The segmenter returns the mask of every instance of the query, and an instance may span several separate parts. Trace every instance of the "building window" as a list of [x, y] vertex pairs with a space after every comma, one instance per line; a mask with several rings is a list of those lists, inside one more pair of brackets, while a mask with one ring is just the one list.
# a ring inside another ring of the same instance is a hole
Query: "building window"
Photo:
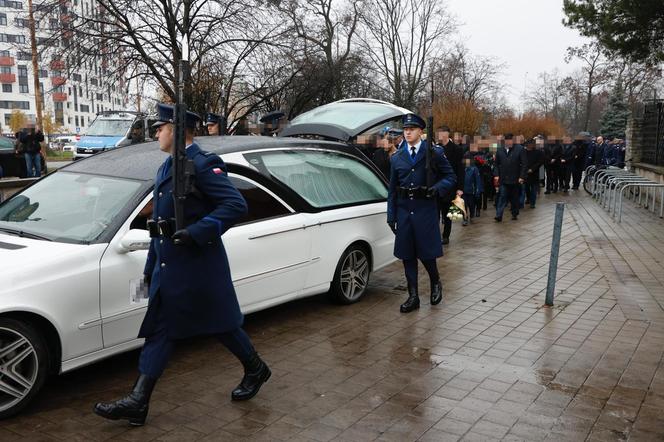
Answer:
[[28, 71], [27, 66], [23, 65], [19, 65], [18, 68], [18, 76], [21, 77], [27, 77], [28, 75]]
[[27, 84], [19, 84], [19, 92], [22, 93], [29, 93], [29, 88]]
[[28, 20], [21, 18], [15, 18], [15, 26], [22, 28], [27, 28], [28, 26]]
[[75, 116], [75, 126], [78, 127], [79, 127], [79, 117], [77, 116]]
[[0, 57], [9, 57], [10, 55], [10, 51], [6, 50], [1, 50], [0, 53]]
[[3, 13], [0, 13], [0, 25], [7, 25], [7, 15]]
[[81, 75], [79, 74], [73, 74], [73, 80], [76, 81], [80, 82], [82, 79]]
[[48, 71], [44, 69], [40, 69], [42, 70], [39, 70], [39, 78], [47, 78], [48, 76]]
[[12, 91], [12, 84], [2, 84], [2, 92], [7, 93], [11, 93]]
[[30, 109], [28, 101], [0, 101], [0, 109], [22, 109], [26, 110]]
[[32, 56], [30, 52], [19, 51], [18, 53], [17, 51], [17, 59], [20, 61], [27, 61], [32, 59]]
[[80, 111], [82, 112], [89, 113], [90, 111], [89, 105], [85, 105], [81, 104], [80, 107]]
[[0, 66], [0, 73], [5, 74], [11, 74], [12, 72], [11, 67], [2, 66], [1, 68]]

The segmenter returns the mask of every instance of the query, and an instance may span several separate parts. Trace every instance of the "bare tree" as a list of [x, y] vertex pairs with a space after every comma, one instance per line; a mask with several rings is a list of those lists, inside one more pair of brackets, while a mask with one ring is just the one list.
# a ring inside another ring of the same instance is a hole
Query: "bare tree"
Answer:
[[575, 58], [582, 62], [582, 70], [585, 75], [584, 87], [585, 91], [585, 113], [583, 123], [583, 130], [588, 131], [594, 95], [598, 87], [606, 83], [608, 79], [608, 65], [601, 48], [595, 41], [594, 43], [585, 44], [579, 47], [571, 47], [567, 49], [566, 61], [568, 62]]
[[453, 51], [443, 57], [440, 62], [436, 64], [434, 72], [435, 89], [439, 99], [458, 99], [470, 102], [478, 106], [488, 104], [491, 98], [502, 86], [498, 78], [505, 65], [498, 62], [494, 59], [489, 57], [479, 57], [471, 55], [465, 46], [457, 44]]
[[279, 4], [279, 10], [286, 14], [289, 19], [292, 30], [299, 40], [292, 43], [300, 46], [303, 56], [301, 60], [304, 64], [314, 60], [319, 63], [317, 75], [318, 82], [321, 88], [323, 102], [327, 102], [345, 98], [348, 90], [353, 85], [348, 82], [347, 70], [356, 56], [354, 49], [354, 42], [358, 28], [358, 21], [364, 0], [348, 0], [344, 3], [340, 0], [289, 0]]
[[446, 36], [454, 30], [454, 25], [442, 2], [438, 0], [368, 0], [362, 12], [363, 24], [360, 41], [381, 83], [391, 96], [391, 101], [398, 105], [412, 109], [417, 103], [418, 97], [425, 89], [432, 66], [432, 62], [442, 57]]

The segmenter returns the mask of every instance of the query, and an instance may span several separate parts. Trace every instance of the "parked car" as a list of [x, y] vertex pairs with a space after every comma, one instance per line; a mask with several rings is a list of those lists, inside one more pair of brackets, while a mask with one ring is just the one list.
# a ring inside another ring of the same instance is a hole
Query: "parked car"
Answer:
[[[0, 419], [15, 414], [37, 394], [49, 374], [66, 372], [141, 345], [137, 335], [148, 302], [131, 295], [141, 279], [150, 241], [145, 222], [150, 217], [154, 174], [165, 157], [154, 141], [110, 150], [61, 168], [0, 204], [0, 335]], [[358, 301], [365, 293], [371, 273], [393, 262], [393, 235], [385, 222], [387, 185], [379, 170], [356, 149], [343, 142], [306, 139], [232, 136], [197, 138], [203, 149], [222, 156], [231, 179], [248, 202], [248, 215], [223, 235], [238, 298], [244, 314], [299, 298], [327, 292], [342, 305]], [[394, 110], [385, 105], [387, 117], [394, 118]], [[319, 121], [319, 129], [330, 130]], [[316, 135], [310, 127], [308, 136]]]
[[64, 152], [75, 152], [76, 148], [76, 144], [80, 137], [75, 135], [62, 135], [56, 137], [51, 143], [51, 148], [55, 150], [60, 150]]
[[[15, 152], [15, 140], [11, 138], [0, 136], [0, 167], [2, 167], [4, 177], [12, 177], [25, 178], [27, 175], [27, 168], [24, 156]], [[42, 173], [47, 174], [47, 166], [45, 158], [42, 153], [41, 157], [42, 167]]]

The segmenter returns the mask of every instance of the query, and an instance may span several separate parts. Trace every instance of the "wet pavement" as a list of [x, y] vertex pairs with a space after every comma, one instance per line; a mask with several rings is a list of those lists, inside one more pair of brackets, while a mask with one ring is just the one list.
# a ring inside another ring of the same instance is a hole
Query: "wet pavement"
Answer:
[[[108, 422], [90, 413], [94, 401], [113, 399], [127, 392], [134, 380], [137, 352], [128, 353], [50, 380], [44, 390], [21, 416], [0, 423], [0, 440], [238, 441], [321, 441], [592, 440], [664, 440], [664, 308], [664, 222], [641, 209], [629, 208], [618, 225], [585, 194], [574, 193], [568, 196], [548, 195], [535, 210], [524, 209], [518, 221], [494, 222], [490, 211], [466, 228], [456, 223], [445, 257], [439, 260], [446, 297], [442, 305], [431, 307], [426, 296], [420, 311], [404, 315], [397, 308], [404, 299], [404, 281], [399, 263], [373, 274], [371, 289], [361, 303], [338, 307], [319, 295], [248, 316], [246, 328], [274, 373], [257, 397], [245, 403], [231, 403], [230, 392], [241, 376], [241, 366], [211, 338], [181, 343], [166, 374], [157, 385], [146, 427], [132, 428], [121, 422]], [[554, 307], [543, 307], [555, 201], [567, 201]], [[428, 291], [428, 282], [421, 271], [421, 292]]]

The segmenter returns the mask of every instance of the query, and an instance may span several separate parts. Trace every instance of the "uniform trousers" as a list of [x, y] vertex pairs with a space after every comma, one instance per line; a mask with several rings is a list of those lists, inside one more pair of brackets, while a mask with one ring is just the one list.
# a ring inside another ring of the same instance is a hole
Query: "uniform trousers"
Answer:
[[[404, 259], [403, 262], [407, 282], [409, 287], [417, 288], [418, 284], [418, 264], [417, 259]], [[420, 260], [425, 268], [432, 284], [439, 280], [439, 274], [435, 258], [431, 259]]]
[[[146, 338], [139, 360], [139, 373], [157, 380], [162, 374], [168, 363], [176, 342], [168, 337], [168, 332], [167, 325], [160, 307], [156, 314], [156, 325], [152, 334]], [[241, 361], [248, 361], [255, 351], [250, 339], [246, 333], [242, 328], [239, 327], [234, 330], [216, 335], [220, 342]]]

